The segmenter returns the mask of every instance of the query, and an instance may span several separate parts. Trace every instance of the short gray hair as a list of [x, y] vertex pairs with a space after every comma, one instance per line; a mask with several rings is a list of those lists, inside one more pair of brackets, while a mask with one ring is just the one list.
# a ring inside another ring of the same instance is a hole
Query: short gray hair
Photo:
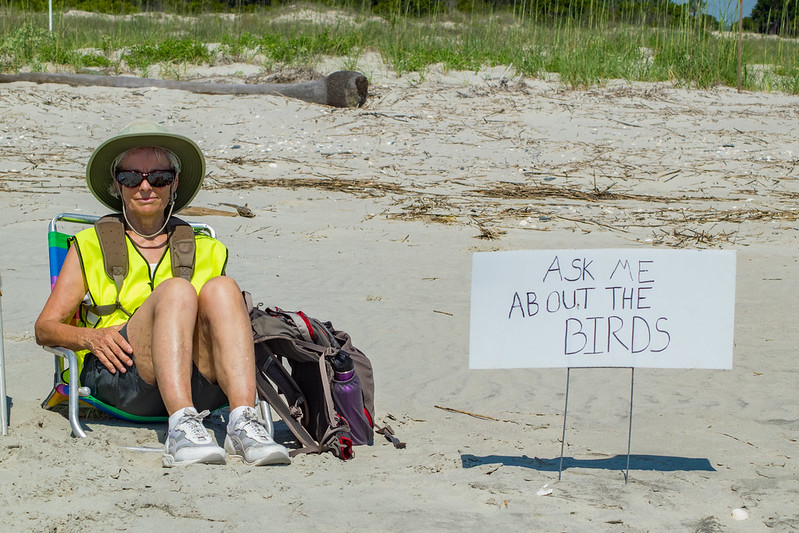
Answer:
[[119, 165], [124, 158], [131, 152], [142, 149], [148, 149], [158, 156], [163, 156], [167, 158], [173, 170], [179, 175], [181, 167], [180, 159], [172, 152], [162, 147], [156, 146], [144, 146], [131, 148], [119, 154], [113, 161], [111, 165], [111, 171], [112, 179], [108, 191], [114, 198], [119, 198], [119, 195], [116, 178], [116, 173]]

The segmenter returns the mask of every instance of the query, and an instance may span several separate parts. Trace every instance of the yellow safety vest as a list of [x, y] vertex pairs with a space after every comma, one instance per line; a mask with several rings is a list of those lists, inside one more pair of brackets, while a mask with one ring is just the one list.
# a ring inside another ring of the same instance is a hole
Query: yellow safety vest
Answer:
[[[160, 283], [173, 277], [168, 243], [153, 273], [151, 273], [150, 265], [127, 236], [125, 236], [129, 268], [119, 293], [119, 302], [125, 310], [134, 313]], [[83, 274], [88, 290], [87, 298], [91, 301], [91, 305], [99, 306], [116, 303], [117, 288], [114, 282], [106, 273], [103, 262], [103, 255], [96, 231], [94, 227], [81, 231], [70, 240], [76, 246]], [[204, 284], [213, 277], [224, 275], [228, 257], [228, 250], [220, 241], [203, 234], [195, 234], [195, 262], [191, 282], [198, 293]], [[104, 316], [89, 316], [82, 310], [78, 326], [100, 328], [121, 324], [129, 320], [129, 316], [119, 308], [112, 313]], [[88, 350], [77, 352], [80, 368]]]

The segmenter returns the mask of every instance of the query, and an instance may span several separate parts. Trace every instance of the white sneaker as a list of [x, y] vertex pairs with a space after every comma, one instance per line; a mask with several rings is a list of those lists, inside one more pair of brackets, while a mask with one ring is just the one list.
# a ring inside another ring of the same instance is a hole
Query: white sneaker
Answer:
[[247, 409], [240, 416], [233, 427], [228, 426], [224, 447], [227, 453], [242, 460], [246, 464], [252, 466], [283, 464], [290, 464], [290, 459], [287, 449], [273, 440], [270, 436], [265, 423], [258, 419], [254, 409]]
[[213, 464], [225, 464], [225, 450], [218, 446], [203, 425], [203, 419], [211, 413], [207, 409], [199, 414], [194, 408], [190, 407], [184, 410], [184, 414], [178, 421], [174, 428], [169, 429], [165, 445], [165, 451], [162, 463], [165, 468], [196, 463]]

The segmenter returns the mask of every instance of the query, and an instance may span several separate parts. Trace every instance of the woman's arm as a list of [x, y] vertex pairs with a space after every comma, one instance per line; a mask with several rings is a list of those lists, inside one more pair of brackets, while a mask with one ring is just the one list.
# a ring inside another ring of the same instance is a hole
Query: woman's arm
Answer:
[[73, 350], [90, 350], [112, 373], [118, 370], [125, 373], [127, 367], [132, 365], [132, 361], [128, 354], [132, 353], [132, 346], [117, 332], [122, 326], [96, 329], [73, 326], [70, 322], [87, 291], [86, 286], [75, 247], [70, 247], [53, 290], [35, 324], [36, 343], [43, 346], [61, 346]]

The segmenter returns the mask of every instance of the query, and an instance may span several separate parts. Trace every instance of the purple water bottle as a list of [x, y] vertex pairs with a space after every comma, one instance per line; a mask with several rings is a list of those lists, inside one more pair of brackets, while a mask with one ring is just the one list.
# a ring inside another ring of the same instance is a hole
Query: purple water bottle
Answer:
[[371, 421], [364, 407], [362, 388], [360, 381], [355, 372], [354, 365], [350, 355], [341, 350], [331, 361], [334, 372], [332, 387], [332, 394], [335, 407], [337, 411], [347, 422], [350, 428], [350, 435], [353, 445], [373, 444], [373, 429]]

